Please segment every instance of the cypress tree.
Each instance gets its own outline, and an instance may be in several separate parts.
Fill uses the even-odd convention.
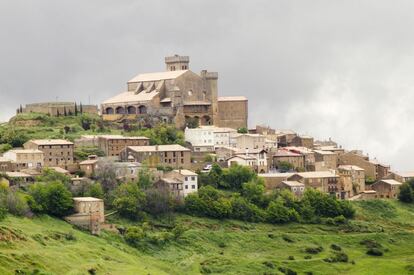
[[[66,106],[64,106],[64,116],[67,116]]]
[[[81,101],[80,104],[80,113],[83,114],[83,107]]]
[[[78,114],[78,109],[76,101],[75,103],[75,107],[74,112],[75,110],[75,116],[79,115]]]

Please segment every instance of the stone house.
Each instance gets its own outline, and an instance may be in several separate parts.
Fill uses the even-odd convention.
[[[4,153],[3,156],[4,158],[10,160],[14,165],[14,170],[19,171],[26,169],[35,169],[40,170],[44,165],[44,153],[37,149],[13,149]],[[10,162],[7,166],[9,170],[12,167]]]
[[[278,130],[280,131],[276,131],[278,145],[279,147],[283,147],[292,146],[292,142],[295,137],[297,136],[296,132],[295,132],[291,130]]]
[[[391,173],[387,176],[391,179],[393,179],[397,181],[402,182],[402,183],[407,182],[413,179],[414,179],[414,172],[389,172]]]
[[[282,162],[286,162],[292,164],[295,170],[296,169],[305,171],[305,159],[303,155],[299,153],[295,153],[290,151],[283,148],[278,150],[271,155],[272,159],[272,167],[276,169],[280,169],[280,165]]]
[[[325,193],[336,193],[340,179],[339,175],[333,172],[329,171],[316,171],[314,172],[310,172],[296,173],[288,178],[289,181],[298,181],[305,184],[306,188],[313,188]]]
[[[402,183],[392,179],[383,179],[378,181],[371,185],[372,190],[376,191],[378,199],[379,198],[397,198]]]
[[[89,230],[94,234],[100,234],[101,225],[105,222],[104,207],[104,203],[102,199],[95,198],[91,197],[73,197],[75,214],[65,217],[65,220],[74,225],[85,228]]]
[[[11,162],[13,161],[9,159],[4,157],[0,157],[0,172],[11,172],[16,170],[16,166],[14,162]],[[43,158],[42,159],[43,161]]]
[[[291,192],[297,197],[302,197],[305,190],[305,186],[303,183],[296,181],[290,181],[284,180],[286,181],[282,181],[279,186],[279,189],[287,189]]]
[[[359,194],[365,190],[365,170],[360,167],[353,165],[341,165],[338,167],[338,171],[340,175],[350,175],[353,185],[355,192],[355,194]]]
[[[305,147],[310,149],[313,148],[314,144],[314,140],[313,137],[305,135],[297,135],[290,141],[291,146],[301,147]]]
[[[15,186],[19,187],[22,186],[26,186],[34,182],[35,181],[35,177],[34,176],[27,173],[21,172],[5,172],[6,175],[9,181],[9,185],[11,186]]]
[[[289,177],[293,176],[296,173],[266,173],[262,174],[258,174],[259,177],[264,180],[266,190],[273,190],[279,187],[282,181],[287,181]]]
[[[240,151],[239,149],[232,147],[220,147],[215,149],[215,153],[216,155],[217,161],[222,162],[226,161],[226,160],[235,155]]]
[[[43,152],[44,156],[44,166],[49,167],[55,167],[55,166],[67,169],[73,166],[74,162],[74,143],[66,140],[60,139],[42,139],[40,140],[30,140],[23,145],[25,149],[39,150]]]
[[[140,136],[136,137],[127,137],[120,135],[102,135],[98,137],[98,147],[104,152],[106,156],[119,156],[120,152],[128,146],[145,146],[149,145],[149,138]]]
[[[252,149],[266,149],[266,141],[265,136],[258,134],[233,134],[231,142],[233,147],[244,150],[247,149],[251,150]]]
[[[155,168],[158,166],[169,166],[175,168],[191,168],[191,150],[180,145],[176,144],[166,145],[142,146],[128,146],[121,152],[120,156],[122,161],[133,161],[148,165],[148,167]]]
[[[315,157],[315,170],[318,171],[323,171],[335,169],[337,168],[338,159],[338,155],[335,153],[329,151],[315,150],[314,149]]]
[[[239,155],[237,155],[233,156],[228,159],[227,158],[227,163],[228,167],[232,167],[230,166],[237,164],[243,166],[247,166],[251,168],[252,170],[256,171],[258,165],[257,164],[257,159],[254,157],[249,155],[243,154]]]
[[[315,171],[315,153],[310,149],[306,147],[302,147],[288,146],[289,147],[284,147],[284,149],[294,153],[303,155],[304,159],[304,164],[306,172],[307,171]]]
[[[85,176],[90,177],[95,174],[96,170],[98,166],[98,157],[95,155],[90,155],[87,160],[81,161],[79,164],[80,170],[84,172],[85,174]]]
[[[183,128],[190,123],[195,121],[199,125],[211,125],[234,128],[247,127],[247,99],[243,97],[218,97],[218,73],[204,70],[199,74],[192,72],[189,67],[189,56],[173,55],[165,58],[166,71],[153,73],[140,74],[127,82],[127,90],[103,102],[101,107],[104,120],[137,119],[146,124],[153,124],[160,121],[168,123],[175,123],[177,128]]]
[[[361,151],[351,151],[338,155],[338,165],[354,165],[364,169],[366,177],[370,177],[377,180],[388,176],[390,168],[389,166],[381,164],[376,161],[371,161],[367,155],[363,155]]]

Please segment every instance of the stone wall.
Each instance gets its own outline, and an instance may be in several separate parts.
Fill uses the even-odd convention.
[[[247,129],[248,121],[248,104],[247,100],[233,101],[226,101],[218,100],[218,108],[219,114],[218,112],[219,121],[217,126],[222,127],[226,127],[236,129],[245,127]]]

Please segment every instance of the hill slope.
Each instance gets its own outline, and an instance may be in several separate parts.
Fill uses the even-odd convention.
[[[88,270],[97,274],[197,274],[201,273],[226,274],[281,274],[289,269],[300,274],[349,274],[414,274],[414,206],[403,205],[395,201],[389,202],[380,201],[376,202],[356,202],[357,218],[349,224],[336,226],[294,224],[279,226],[228,221],[222,221],[191,217],[183,215],[177,217],[178,222],[186,224],[190,229],[186,232],[181,240],[171,242],[162,247],[150,245],[144,252],[130,247],[118,236],[111,233],[105,233],[99,238],[74,229],[66,223],[46,216],[32,219],[9,217],[0,224],[0,274],[12,274],[17,270],[32,272],[36,270],[46,274],[88,274]],[[331,258],[337,254],[331,247],[332,243],[349,257],[348,262],[337,262],[331,263],[324,259]],[[371,256],[366,254],[369,245],[379,246],[384,256]],[[315,248],[319,246],[323,248],[322,252],[314,254],[306,252],[306,248]],[[128,226],[132,223],[116,220]]]

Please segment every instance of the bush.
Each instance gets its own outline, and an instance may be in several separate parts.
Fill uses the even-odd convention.
[[[295,209],[290,209],[284,206],[282,202],[280,200],[271,202],[266,211],[266,220],[271,223],[286,223],[292,221],[297,221],[299,216]]]
[[[288,260],[295,260],[295,257],[294,256],[290,256],[289,255]]]
[[[312,259],[312,256],[311,255],[308,255],[304,256],[304,259]]]
[[[297,275],[297,272],[289,268],[283,267],[279,267],[278,270],[284,274],[289,275]]]
[[[237,219],[245,221],[253,222],[257,222],[264,221],[265,219],[265,212],[254,204],[250,203],[244,198],[240,197],[237,197],[232,199],[231,204],[231,217]]]
[[[287,235],[282,235],[282,239],[287,242],[289,243],[293,243],[296,241],[289,236]]]
[[[142,228],[141,227],[133,226],[128,228],[125,234],[125,238],[126,242],[132,246],[137,247],[141,247],[144,241],[145,235],[145,234]]]
[[[268,261],[264,261],[262,264],[269,268],[274,269],[275,268],[275,264],[272,262]]]
[[[343,250],[342,249],[339,245],[334,244],[330,244],[332,245],[330,246],[332,250],[339,251]]]
[[[305,252],[309,254],[317,254],[323,251],[323,247],[319,246],[320,247],[309,247],[305,248]]]
[[[335,252],[334,255],[330,256],[329,258],[325,258],[324,261],[327,262],[331,263],[340,262],[348,262],[348,255],[343,252]]]
[[[378,256],[383,256],[383,252],[380,249],[376,248],[369,248],[366,253],[367,255]]]
[[[400,191],[398,197],[399,200],[406,203],[412,203],[414,200],[414,195],[413,190],[409,183],[403,183],[400,188]]]
[[[134,183],[124,183],[119,186],[115,191],[113,203],[114,208],[118,211],[120,215],[134,220],[142,219],[146,215],[143,211],[146,204],[146,200],[145,193]]]
[[[31,209],[35,212],[40,213],[44,213],[59,217],[62,217],[70,213],[73,205],[72,199],[72,195],[62,182],[56,181],[57,182],[46,183],[48,184],[39,183],[29,186],[29,192],[30,196],[28,202]]]

